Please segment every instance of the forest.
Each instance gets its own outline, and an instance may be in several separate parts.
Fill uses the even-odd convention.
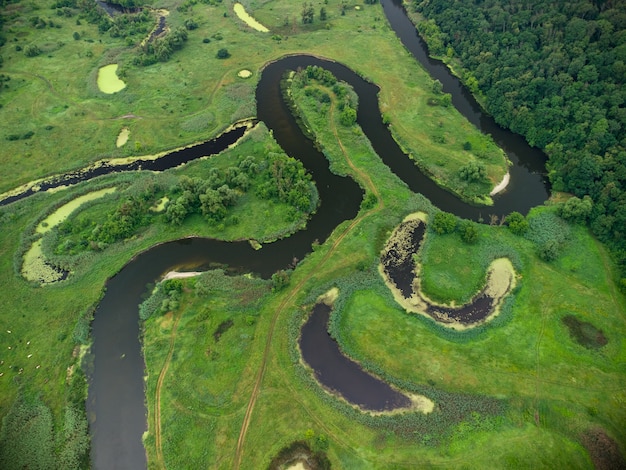
[[[523,135],[531,145],[544,149],[549,158],[548,169],[553,190],[572,193],[577,197],[569,205],[578,206],[575,217],[564,207],[565,213],[590,226],[596,236],[611,247],[620,265],[622,289],[626,287],[626,117],[624,81],[626,77],[626,2],[622,0],[531,1],[508,1],[412,0],[411,9],[424,17],[417,27],[427,42],[430,52],[462,67],[460,74],[471,91],[481,96],[483,104],[499,124]]]

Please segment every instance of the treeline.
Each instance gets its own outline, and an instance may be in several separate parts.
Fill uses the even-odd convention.
[[[412,0],[410,6],[427,18],[417,26],[427,41],[432,54],[459,59],[463,67],[462,77],[471,91],[482,95],[487,109],[500,124],[524,136],[530,144],[544,149],[549,156],[548,171],[554,190],[571,192],[581,200],[588,196],[584,220],[598,237],[609,245],[617,255],[623,278],[622,283],[626,285],[626,90],[626,0],[577,0],[566,2],[537,1],[525,2],[438,0]]]

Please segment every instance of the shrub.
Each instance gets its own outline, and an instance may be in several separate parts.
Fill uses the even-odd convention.
[[[479,234],[475,223],[471,221],[467,220],[462,222],[459,226],[459,231],[462,239],[465,243],[472,244],[477,243]]]
[[[40,55],[42,51],[40,49],[37,45],[27,45],[24,50],[25,55],[28,57],[34,57]]]
[[[505,220],[511,232],[517,235],[522,235],[527,232],[529,227],[529,223],[526,219],[521,213],[517,212],[513,212],[507,216]]]
[[[456,229],[457,225],[457,220],[456,216],[450,213],[444,212],[439,212],[434,215],[433,221],[431,225],[432,229],[438,234],[442,234],[451,233]]]
[[[356,110],[346,105],[342,111],[340,117],[340,123],[347,127],[352,126],[356,121],[357,115]]]
[[[230,57],[231,55],[226,48],[222,48],[220,49],[219,49],[216,55],[217,58],[220,59],[225,59]]]
[[[471,161],[459,169],[459,177],[464,180],[469,181],[478,181],[486,179],[487,175],[485,165],[479,162]]]

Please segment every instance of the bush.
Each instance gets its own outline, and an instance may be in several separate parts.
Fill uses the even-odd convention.
[[[37,45],[27,45],[24,50],[25,55],[28,57],[34,57],[40,55],[42,51],[40,49]]]
[[[479,234],[475,223],[471,221],[467,220],[462,222],[459,226],[459,231],[462,239],[465,243],[472,244],[477,243]]]
[[[340,116],[340,123],[347,127],[352,126],[356,122],[357,114],[356,110],[347,105],[343,109]]]
[[[512,233],[518,235],[522,235],[528,231],[529,224],[525,217],[521,213],[517,212],[513,212],[506,217],[505,221]]]
[[[219,49],[216,55],[217,58],[220,59],[225,59],[230,57],[231,55],[226,48],[222,48],[220,49]]]
[[[471,161],[459,169],[459,177],[464,180],[469,181],[480,181],[486,179],[487,175],[486,169],[485,165],[479,162]]]
[[[457,220],[456,216],[450,213],[444,212],[437,212],[434,217],[432,224],[430,224],[433,230],[439,235],[454,232],[457,226]]]

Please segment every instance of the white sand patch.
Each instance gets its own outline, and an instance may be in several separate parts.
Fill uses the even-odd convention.
[[[243,69],[238,72],[237,76],[244,79],[248,78],[252,76],[252,72],[251,71],[246,69]]]
[[[236,15],[249,26],[257,31],[262,32],[269,32],[269,29],[257,21],[250,15],[246,12],[244,6],[239,3],[235,3],[233,8]]]
[[[93,200],[98,199],[116,191],[117,187],[109,187],[80,196],[67,203],[60,207],[47,217],[37,226],[36,231],[38,233],[45,233],[55,226],[63,222],[73,212],[86,202]]]
[[[507,172],[504,176],[501,182],[493,188],[489,195],[492,196],[499,193],[505,189],[508,185],[510,181],[510,173]]]
[[[130,129],[127,127],[125,127],[120,130],[120,132],[117,137],[116,142],[116,147],[121,147],[127,143],[130,135]]]
[[[112,94],[120,91],[126,87],[126,85],[117,75],[118,64],[110,64],[100,68],[98,72],[97,81],[98,88],[103,92],[108,94]]]
[[[186,278],[198,276],[204,273],[205,272],[196,272],[198,271],[190,272],[184,272],[170,271],[163,277],[162,281],[167,281],[165,280],[173,279]]]

